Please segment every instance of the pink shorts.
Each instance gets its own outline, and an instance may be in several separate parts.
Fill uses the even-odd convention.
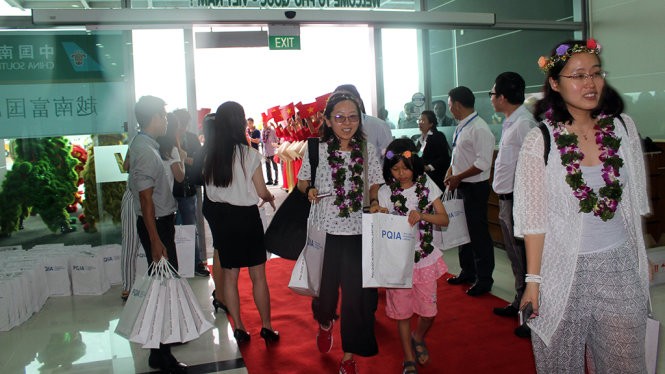
[[[410,319],[414,313],[423,317],[434,317],[437,313],[437,281],[433,280],[428,282],[414,284],[412,288],[402,289],[392,288],[386,290],[386,315],[390,318],[398,320]]]

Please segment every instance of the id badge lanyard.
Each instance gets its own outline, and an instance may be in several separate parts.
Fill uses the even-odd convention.
[[[473,121],[477,116],[478,118],[478,113],[477,113],[467,121],[460,127],[455,131],[452,144],[453,146],[453,159],[455,154],[454,150],[456,146],[457,140],[460,134],[469,123]],[[452,164],[453,160],[451,160]]]

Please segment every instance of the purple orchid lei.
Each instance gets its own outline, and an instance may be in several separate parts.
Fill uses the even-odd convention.
[[[418,222],[419,228],[420,249],[415,251],[414,262],[419,262],[421,258],[424,258],[431,254],[434,248],[432,244],[433,236],[433,225],[426,221],[422,220]],[[428,200],[429,190],[426,186],[426,177],[422,174],[415,183],[415,190],[418,200],[418,211],[429,214],[432,210]],[[406,197],[402,194],[404,190],[397,180],[390,184],[391,194],[390,199],[395,208],[395,212],[399,215],[406,216],[408,212],[406,205]]]
[[[361,149],[361,144],[354,138],[350,140],[349,144],[351,147],[350,162],[348,166],[345,165],[343,154],[340,150],[340,141],[335,138],[328,142],[328,163],[332,170],[333,188],[335,196],[334,204],[339,208],[338,217],[349,217],[351,212],[359,211],[362,207],[364,182],[362,177],[364,164],[363,155]],[[344,186],[348,170],[351,174],[350,181],[351,182],[350,191],[347,193]]]
[[[553,135],[561,156],[561,162],[567,172],[566,181],[573,191],[573,195],[579,200],[580,211],[586,213],[592,212],[605,222],[613,218],[622,196],[622,186],[618,178],[620,174],[619,170],[624,163],[618,154],[621,139],[616,136],[613,118],[600,114],[594,127],[595,133],[595,140],[599,147],[600,151],[599,159],[603,162],[602,177],[605,183],[604,187],[599,188],[598,193],[592,190],[585,182],[580,168],[580,163],[584,156],[578,146],[578,136],[569,132],[561,122],[553,123]],[[549,110],[547,118],[552,118]]]

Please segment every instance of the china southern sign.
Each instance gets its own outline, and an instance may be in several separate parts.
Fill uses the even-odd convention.
[[[124,44],[122,34],[118,32],[94,34],[82,33],[24,33],[0,33],[0,138],[42,137],[46,136],[111,133],[123,132],[123,123],[127,121],[124,109],[128,86],[125,80]]]

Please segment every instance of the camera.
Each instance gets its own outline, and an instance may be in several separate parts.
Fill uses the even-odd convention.
[[[294,19],[296,15],[296,13],[295,11],[289,10],[284,12],[286,18],[289,19]]]

